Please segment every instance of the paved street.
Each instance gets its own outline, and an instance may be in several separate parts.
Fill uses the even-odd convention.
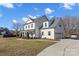
[[[79,40],[69,39],[62,39],[61,41],[45,49],[36,56],[79,56]]]

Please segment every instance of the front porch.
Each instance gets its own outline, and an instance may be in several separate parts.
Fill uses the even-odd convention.
[[[19,37],[22,38],[29,38],[27,39],[31,38],[35,38],[35,30],[29,30],[25,31],[21,31],[19,34]]]

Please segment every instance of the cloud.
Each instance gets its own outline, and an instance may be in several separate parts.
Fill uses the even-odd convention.
[[[50,18],[54,17],[55,16],[50,16]]]
[[[0,12],[0,18],[3,17],[3,16]]]
[[[34,8],[35,11],[36,9],[36,11],[40,9],[36,8]]]
[[[27,17],[23,17],[22,19],[25,23],[28,19]]]
[[[2,6],[8,8],[14,8],[14,5],[11,3],[3,3],[5,4],[1,3],[0,2],[0,6]]]
[[[50,13],[54,12],[56,11],[49,8],[46,8],[45,10],[45,14],[52,14]]]
[[[13,19],[13,23],[18,23],[17,20]]]
[[[32,18],[33,19],[37,18],[37,16],[28,15],[28,17]]]
[[[36,15],[36,17],[42,16],[40,15]]]
[[[63,8],[71,10],[74,5],[75,7],[75,3],[64,3],[62,7],[65,7]]]
[[[20,3],[17,3],[16,6],[18,7],[20,7],[24,4]]]
[[[26,16],[28,17],[23,17],[22,19],[25,23],[29,18],[29,17],[33,19],[34,19],[40,16],[40,15],[33,16],[31,15]]]

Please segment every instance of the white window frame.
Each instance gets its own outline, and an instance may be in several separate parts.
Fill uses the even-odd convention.
[[[31,28],[33,28],[33,24],[31,24]]]
[[[51,31],[48,31],[48,36],[51,36]]]
[[[44,31],[43,30],[41,34],[44,35]]]

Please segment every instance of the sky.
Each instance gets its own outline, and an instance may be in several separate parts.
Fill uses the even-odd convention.
[[[4,4],[6,3],[2,4],[0,2],[0,27],[6,27],[10,29],[14,28],[13,27],[13,23],[24,23],[28,18],[27,19],[28,16],[35,19],[36,17],[44,15],[48,15],[47,16],[49,20],[54,16],[67,16],[65,15],[74,16],[79,16],[79,4],[71,3],[73,4],[67,3],[12,3],[14,4],[10,3],[8,3]]]

